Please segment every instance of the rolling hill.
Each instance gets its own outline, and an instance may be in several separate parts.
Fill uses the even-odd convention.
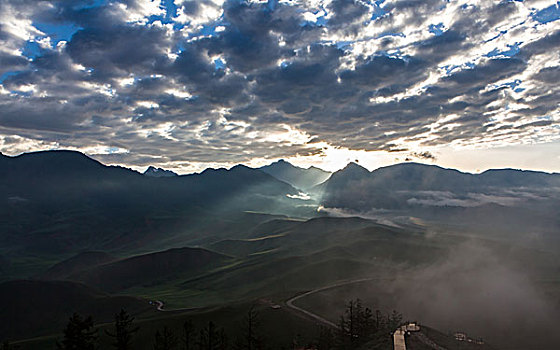
[[[91,269],[104,264],[117,260],[117,258],[107,253],[98,251],[89,251],[80,253],[70,258],[55,264],[39,276],[41,279],[54,280],[63,280],[67,279],[72,275],[84,270]]]
[[[230,257],[200,248],[177,248],[164,251],[135,256],[82,270],[69,275],[68,279],[79,281],[107,292],[118,292],[136,286],[152,286],[161,284],[167,281],[182,278],[192,277],[220,266],[229,261]]]

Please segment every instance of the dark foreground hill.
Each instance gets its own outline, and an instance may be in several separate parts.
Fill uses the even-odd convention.
[[[74,311],[86,315],[92,315],[97,322],[106,322],[111,321],[114,315],[122,308],[126,308],[131,313],[138,314],[149,312],[155,308],[147,302],[149,301],[133,297],[121,296],[111,296],[81,284],[72,282],[16,280],[8,282],[0,283],[0,299],[2,303],[0,310],[0,338],[7,339],[33,337],[60,331]]]

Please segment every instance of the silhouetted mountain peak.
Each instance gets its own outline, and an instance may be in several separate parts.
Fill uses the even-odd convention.
[[[303,168],[296,166],[283,159],[277,161],[258,169],[274,177],[291,185],[304,190],[309,189],[326,180],[330,175],[330,173],[321,169],[315,167]]]
[[[283,159],[281,159],[277,161],[270,164],[266,166],[261,167],[261,169],[270,169],[274,168],[281,169],[289,169],[287,168],[294,169],[303,169],[298,167],[297,167],[292,164],[289,162]]]
[[[350,162],[342,169],[336,172],[337,173],[342,173],[351,174],[349,173],[356,174],[370,174],[370,171],[358,164],[354,162]]]
[[[51,161],[55,160],[68,162],[73,161],[92,162],[100,164],[99,162],[78,151],[70,150],[49,150],[45,151],[41,151],[25,153],[11,158],[26,159],[40,159],[44,161]]]
[[[255,170],[247,166],[242,164],[238,164],[229,169],[229,171],[252,171]]]
[[[143,175],[147,176],[156,177],[172,177],[177,176],[179,175],[172,171],[154,167],[153,166],[149,166],[143,174]]]

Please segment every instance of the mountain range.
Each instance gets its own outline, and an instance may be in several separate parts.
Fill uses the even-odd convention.
[[[518,201],[533,199],[545,199],[555,197],[560,189],[560,174],[551,174],[542,172],[507,169],[489,170],[479,174],[464,173],[453,169],[447,169],[436,166],[416,163],[404,163],[377,169],[371,172],[355,163],[351,163],[343,169],[334,173],[328,180],[313,189],[322,195],[321,204],[325,206],[358,210],[387,209],[408,209],[412,206],[420,204],[438,206],[473,206],[491,203],[508,205]]]
[[[460,210],[473,212],[472,208],[487,206],[489,212],[500,212],[505,217],[515,208],[521,208],[528,212],[537,212],[546,218],[538,221],[553,228],[558,227],[558,219],[554,219],[560,200],[560,175],[510,169],[490,170],[480,174],[470,174],[426,164],[404,163],[369,171],[354,162],[332,174],[316,168],[302,169],[282,160],[256,170],[239,164],[230,169],[208,169],[198,174],[159,177],[147,176],[123,167],[106,166],[80,153],[72,151],[48,151],[24,154],[14,157],[0,156],[0,203],[4,209],[0,214],[1,243],[4,248],[0,254],[5,260],[19,251],[55,254],[75,254],[85,250],[110,249],[114,252],[133,250],[140,252],[155,248],[171,248],[179,242],[186,244],[203,241],[207,238],[196,233],[227,218],[236,217],[243,212],[259,212],[309,218],[317,215],[317,207],[342,209],[354,214],[383,210],[406,211],[411,214],[433,218],[449,212],[457,217]],[[312,194],[310,198],[300,197],[302,189]],[[216,222],[208,223],[209,217],[220,217]],[[165,169],[151,172],[169,174]]]

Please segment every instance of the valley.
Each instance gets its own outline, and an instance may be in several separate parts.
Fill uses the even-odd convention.
[[[478,336],[497,349],[524,349],[558,343],[554,336],[543,338],[541,334],[550,334],[560,309],[560,277],[559,221],[556,208],[559,203],[560,174],[494,171],[476,175],[430,166],[407,163],[370,172],[355,163],[331,175],[324,172],[293,167],[287,162],[274,163],[263,171],[242,166],[187,175],[148,176],[123,168],[106,166],[75,152],[52,151],[0,158],[0,200],[4,209],[0,214],[0,299],[11,301],[1,311],[0,336],[28,349],[42,349],[52,347],[72,312],[93,316],[100,330],[106,329],[121,306],[135,317],[140,328],[136,349],[149,349],[155,330],[167,325],[180,334],[181,323],[190,318],[200,327],[211,319],[235,338],[235,327],[252,306],[257,308],[272,348],[312,344],[322,326],[335,327],[348,301],[357,299],[386,315],[397,309],[405,319],[430,326],[445,334],[462,331]]]

